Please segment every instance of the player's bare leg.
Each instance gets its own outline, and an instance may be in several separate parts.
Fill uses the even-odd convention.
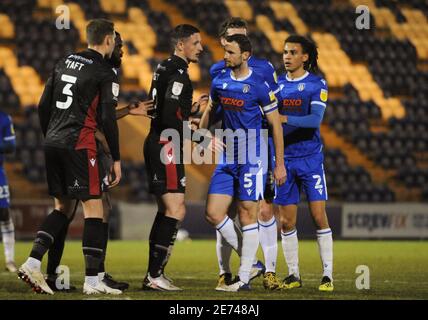
[[[309,207],[314,221],[317,227],[317,238],[319,249],[321,259],[323,268],[323,275],[319,289],[321,291],[326,291],[330,292],[334,290],[333,283],[333,279],[332,275],[333,271],[333,245],[332,232],[329,226],[326,211],[326,201],[314,201],[309,203]]]
[[[216,228],[216,229],[232,248],[240,255],[241,251],[239,239],[235,225],[233,221],[227,214],[229,208],[232,203],[233,199],[231,196],[223,194],[209,194],[207,199],[206,212],[206,218],[209,223]]]
[[[281,232],[282,246],[284,254],[285,259],[288,267],[288,276],[283,280],[281,288],[288,289],[297,288],[302,286],[299,270],[298,245],[297,231],[296,229],[297,209],[297,205],[291,204],[292,205],[278,206],[280,218],[281,226]]]

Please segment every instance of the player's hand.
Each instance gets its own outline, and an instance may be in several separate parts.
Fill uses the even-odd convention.
[[[112,188],[118,185],[121,179],[121,162],[119,161],[115,161],[111,167],[109,177],[109,188]]]
[[[274,177],[277,185],[279,186],[285,183],[287,174],[286,171],[284,164],[279,166],[275,166],[274,173]]]
[[[194,113],[200,110],[200,109],[205,107],[208,102],[209,98],[209,95],[207,94],[202,94],[197,101],[192,104],[192,108],[191,112]]]
[[[190,118],[189,121],[190,119],[190,123],[189,125],[191,130],[196,131],[199,127],[199,126],[201,119],[199,118]]]
[[[281,123],[287,123],[288,122],[288,118],[287,115],[281,115],[280,113],[280,119]]]
[[[134,115],[140,116],[144,116],[149,118],[153,118],[154,117],[148,114],[149,112],[154,110],[154,101],[152,100],[148,100],[146,101],[141,101],[132,103],[128,106],[129,110],[129,114]]]

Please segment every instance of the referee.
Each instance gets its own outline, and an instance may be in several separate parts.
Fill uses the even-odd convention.
[[[174,28],[171,39],[174,50],[174,54],[158,65],[154,73],[149,96],[154,100],[154,111],[150,132],[145,142],[144,149],[144,155],[148,175],[150,192],[156,196],[158,207],[158,211],[149,236],[149,258],[148,271],[143,283],[142,290],[176,291],[181,289],[173,285],[171,281],[164,276],[163,272],[171,252],[177,234],[179,223],[184,219],[185,213],[184,197],[186,180],[183,161],[175,161],[178,154],[182,160],[183,131],[183,121],[188,121],[190,116],[197,112],[192,110],[192,102],[193,88],[187,71],[189,63],[197,63],[202,50],[200,31],[195,27],[185,23]],[[180,146],[175,146],[172,141],[161,139],[162,130],[173,129],[180,133]]]

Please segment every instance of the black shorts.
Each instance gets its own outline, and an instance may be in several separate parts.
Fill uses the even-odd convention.
[[[47,179],[49,194],[54,197],[65,197],[85,201],[89,199],[101,199],[103,188],[102,180],[106,171],[99,162],[96,151],[86,149],[78,150],[65,149],[53,147],[45,146],[45,152]]]
[[[159,141],[159,137],[154,134],[149,134],[144,145],[144,155],[148,179],[149,179],[149,192],[158,196],[160,196],[166,193],[185,193],[185,189],[186,181],[184,165],[182,162],[176,164],[176,151],[181,155],[180,159],[182,160],[183,158],[180,150],[175,149],[171,142],[165,143]],[[161,157],[166,160],[162,162]]]

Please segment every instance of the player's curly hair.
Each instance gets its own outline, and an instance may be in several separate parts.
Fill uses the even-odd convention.
[[[304,69],[312,73],[319,73],[319,70],[317,62],[318,56],[318,52],[317,47],[315,43],[309,39],[303,36],[297,35],[289,35],[291,36],[287,37],[284,43],[299,43],[302,47],[303,53],[308,54],[309,58],[308,59],[304,64]]]

